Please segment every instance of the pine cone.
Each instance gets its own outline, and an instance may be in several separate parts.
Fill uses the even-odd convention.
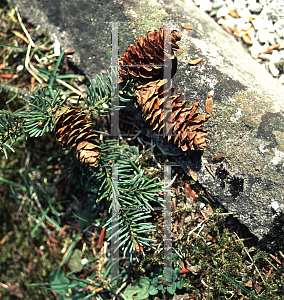
[[[144,84],[150,81],[154,81],[163,78],[164,52],[164,30],[162,27],[160,31],[156,30],[154,32],[148,31],[147,36],[148,37],[138,38],[136,47],[132,44],[129,46],[124,54],[124,56],[119,59],[120,63],[119,70],[119,81],[120,83],[127,79],[127,74],[129,74],[131,79],[138,78],[138,84]],[[172,30],[171,33],[171,53],[166,52],[166,56],[172,60],[172,78],[176,70],[176,65],[177,65],[175,56],[173,52],[179,49],[179,46],[175,43],[181,39],[182,34],[176,30]]]
[[[142,108],[142,112],[146,122],[153,126],[155,131],[157,129],[159,134],[164,127],[164,124],[163,120],[168,117],[163,108],[163,103],[171,97],[172,103],[172,113],[171,117],[172,123],[172,132],[174,139],[174,143],[178,142],[178,146],[184,151],[189,149],[192,150],[202,149],[206,147],[205,135],[207,136],[206,130],[201,128],[202,124],[211,116],[207,115],[199,115],[196,111],[199,102],[197,102],[187,108],[186,106],[187,100],[179,101],[181,93],[171,96],[170,92],[174,92],[174,88],[169,89],[165,80],[157,80],[137,87],[135,92],[138,97],[137,102]],[[172,136],[168,134],[168,142]],[[167,133],[169,133],[169,129]]]
[[[91,166],[95,166],[98,159],[100,155],[99,151],[100,147],[97,141],[98,136],[93,130],[93,124],[87,120],[87,115],[82,112],[79,112],[79,108],[75,107],[63,107],[58,111],[56,115],[55,126],[55,131],[56,139],[62,144],[63,148],[70,148],[70,153],[77,151],[76,157],[84,163],[88,164]]]

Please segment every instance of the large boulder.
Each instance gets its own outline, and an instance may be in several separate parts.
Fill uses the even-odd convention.
[[[213,96],[214,107],[212,116],[206,124],[208,131],[206,151],[183,152],[175,146],[153,132],[148,127],[147,132],[166,151],[177,155],[172,158],[188,173],[187,165],[197,173],[199,182],[260,239],[270,236],[274,231],[277,204],[280,205],[278,214],[284,206],[284,90],[262,67],[249,56],[245,49],[223,30],[208,16],[197,9],[190,1],[170,0],[158,1],[125,1],[51,0],[47,1],[29,0],[12,0],[13,5],[18,5],[21,15],[33,23],[48,29],[51,37],[59,40],[65,50],[75,50],[74,62],[91,78],[100,72],[107,69],[111,62],[111,35],[113,27],[118,21],[120,55],[122,55],[130,43],[135,44],[136,38],[145,36],[148,30],[160,29],[165,22],[184,34],[179,44],[182,50],[178,54],[178,65],[176,74],[173,79],[173,84],[176,88],[176,93],[181,91],[189,103],[200,102],[199,110],[205,110],[205,103],[209,91]],[[141,112],[129,104],[127,108],[141,121]],[[203,58],[198,65],[189,65],[187,61]],[[183,28],[183,23],[191,24],[192,30]]]

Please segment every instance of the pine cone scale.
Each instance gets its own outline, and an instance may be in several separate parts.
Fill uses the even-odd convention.
[[[164,127],[164,120],[171,118],[172,124],[172,132],[175,136],[174,141],[183,151],[202,149],[206,146],[205,137],[207,135],[206,131],[199,127],[210,117],[206,115],[201,115],[196,112],[198,106],[198,102],[194,103],[188,109],[186,106],[187,100],[179,101],[181,94],[170,96],[168,93],[174,90],[169,88],[166,81],[162,80],[157,80],[146,84],[138,86],[135,93],[138,97],[137,102],[142,108],[143,115],[146,122],[153,126],[153,130],[158,130],[159,133]],[[171,110],[164,110],[163,103],[169,99],[171,96],[172,105]],[[170,134],[170,129],[167,129],[166,135]],[[168,140],[170,140],[172,136],[168,136]],[[170,112],[172,116],[169,116]]]
[[[127,49],[123,56],[119,60],[120,64],[119,71],[119,82],[125,81],[128,72],[132,78],[137,78],[138,82],[141,84],[159,79],[163,75],[164,61],[164,55],[165,55],[172,60],[176,59],[174,53],[168,53],[164,51],[164,31],[162,27],[160,31],[156,30],[154,32],[148,31],[145,38],[138,38],[136,46],[131,44]],[[170,32],[171,52],[175,51],[179,49],[179,46],[175,43],[180,40],[181,34],[176,34],[178,33],[174,30]],[[149,66],[143,66],[143,64],[144,64]],[[150,68],[149,65],[153,65]]]
[[[95,133],[93,129],[93,124],[87,119],[87,115],[79,111],[78,107],[65,107],[56,113],[55,128],[55,135],[57,140],[62,144],[63,148],[69,148],[71,153],[77,152],[76,157],[84,163],[88,164],[91,166],[95,166],[100,155],[100,147],[98,141],[97,142],[98,137]]]

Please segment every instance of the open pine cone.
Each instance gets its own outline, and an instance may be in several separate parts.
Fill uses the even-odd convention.
[[[88,164],[91,166],[95,166],[100,154],[99,152],[100,148],[99,144],[97,140],[98,138],[97,134],[93,130],[93,124],[87,119],[87,115],[83,112],[79,112],[79,107],[63,107],[58,111],[56,115],[55,126],[55,131],[56,139],[61,143],[63,148],[70,148],[70,153],[77,152],[76,157],[84,163]]]
[[[163,108],[163,102],[170,101],[169,97],[171,97],[172,103],[172,113],[171,117],[172,127],[172,132],[174,139],[174,144],[178,143],[178,145],[183,151],[190,150],[204,149],[206,146],[205,136],[207,136],[206,130],[202,129],[202,124],[211,116],[207,115],[201,115],[195,112],[198,106],[198,101],[189,107],[186,108],[187,100],[179,101],[181,93],[171,96],[171,92],[173,92],[175,88],[169,89],[165,80],[157,80],[137,87],[135,92],[138,97],[137,102],[142,108],[142,112],[146,122],[153,126],[155,131],[156,129],[160,133],[165,124],[164,119],[168,117]],[[168,142],[172,137],[172,135],[168,135]]]
[[[122,82],[127,79],[127,74],[129,74],[131,78],[138,78],[138,84],[144,84],[150,81],[154,81],[158,79],[162,79],[163,75],[164,55],[164,30],[162,27],[160,31],[156,30],[154,32],[148,31],[147,36],[148,37],[138,38],[136,47],[132,44],[129,46],[124,54],[124,56],[119,59],[120,66],[119,67],[119,82]],[[166,53],[166,57],[172,60],[172,75],[173,77],[176,67],[176,59],[173,50],[175,51],[179,49],[179,46],[175,43],[181,39],[182,34],[176,30],[171,30],[171,53]]]

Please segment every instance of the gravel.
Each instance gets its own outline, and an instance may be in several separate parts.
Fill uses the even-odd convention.
[[[201,10],[207,13],[221,26],[229,33],[242,43],[254,59],[258,61],[280,84],[284,84],[284,76],[283,72],[284,58],[284,0],[219,0],[194,0],[195,5]]]

